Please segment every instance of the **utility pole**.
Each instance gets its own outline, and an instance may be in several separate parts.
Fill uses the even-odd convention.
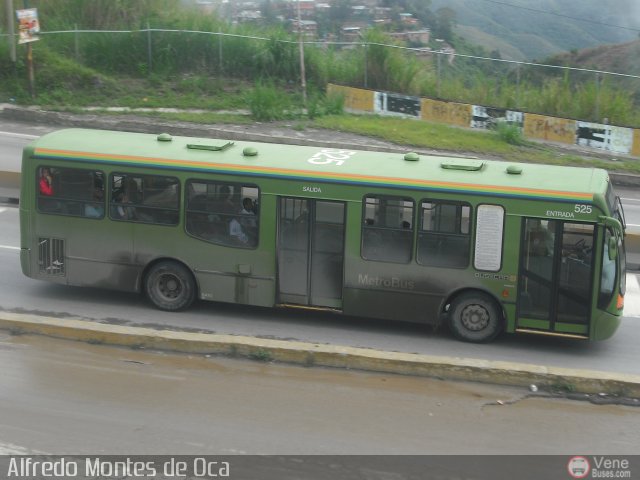
[[[298,32],[299,47],[300,61],[301,85],[303,98],[303,105],[306,109],[307,105],[307,96],[306,77],[305,64],[304,49],[302,37],[301,11],[300,2],[302,0],[297,0],[297,10]]]
[[[31,41],[27,43],[27,65],[28,69],[29,89],[30,94],[32,99],[35,99],[36,95],[35,88],[35,76],[33,60],[33,52],[32,43]],[[24,0],[24,8],[26,9],[30,8],[29,4],[29,0]]]
[[[13,0],[6,0],[6,8],[7,28],[11,62],[12,61],[15,64],[17,60],[16,50],[15,35],[14,11],[13,6]]]

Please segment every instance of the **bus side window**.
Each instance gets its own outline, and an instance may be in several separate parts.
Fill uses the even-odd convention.
[[[255,248],[258,244],[259,221],[258,210],[259,189],[255,186],[206,181],[188,180],[186,187],[187,194],[186,219],[186,231],[191,235],[202,240],[221,245],[245,248]]]
[[[43,166],[38,169],[38,210],[45,213],[94,218],[102,218],[104,214],[104,176],[102,172],[82,169],[49,167]]]
[[[179,221],[179,182],[177,178],[154,175],[140,175],[114,174],[111,178],[111,192],[110,215],[111,219],[162,225],[177,225]]]
[[[379,196],[367,196],[364,200],[364,206],[362,232],[361,255],[364,259],[397,263],[410,263],[413,244],[414,221],[413,216],[414,205],[413,200],[407,198]]]
[[[421,224],[418,237],[417,262],[423,265],[459,268],[466,268],[469,261],[470,239],[470,225],[471,209],[470,205],[457,203],[422,201],[421,206]]]

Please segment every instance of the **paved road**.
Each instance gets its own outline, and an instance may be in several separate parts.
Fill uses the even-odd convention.
[[[18,453],[83,454],[354,454],[560,454],[591,453],[625,455],[636,454],[640,439],[637,407],[594,405],[590,403],[556,399],[521,398],[528,392],[512,388],[338,370],[284,366],[220,358],[191,357],[130,350],[36,337],[0,335],[0,400],[3,408],[0,423],[0,454]]]
[[[394,351],[511,361],[574,368],[640,374],[640,301],[640,290],[635,275],[629,275],[629,293],[627,317],[616,335],[611,340],[591,343],[565,339],[518,335],[506,335],[491,345],[475,345],[456,341],[445,331],[434,332],[425,326],[340,316],[335,314],[269,309],[198,301],[188,312],[174,314],[155,310],[139,295],[95,289],[63,286],[34,280],[23,276],[19,264],[19,242],[18,209],[14,207],[0,207],[0,309],[18,312],[31,312],[48,315],[81,317],[93,321],[167,328],[181,328],[282,339],[295,339],[309,342],[372,348]]]

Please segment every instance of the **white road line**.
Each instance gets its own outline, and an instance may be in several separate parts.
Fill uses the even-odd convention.
[[[624,317],[632,316],[635,317],[640,317],[640,285],[636,274],[629,273],[626,277],[626,291],[624,301],[625,301],[624,310]]]
[[[9,443],[0,442],[0,455],[45,455],[48,453],[40,451],[27,449],[28,448]]]
[[[8,209],[4,207],[0,207],[0,213],[2,213],[6,211]]]
[[[0,245],[0,248],[14,250],[20,250],[20,247],[4,245]]]
[[[627,202],[639,202],[640,204],[640,199],[632,198],[621,198],[622,201]]]
[[[31,139],[35,139],[40,137],[41,136],[28,134],[23,134],[15,132],[12,132],[0,131],[0,135],[11,136],[20,138]]]

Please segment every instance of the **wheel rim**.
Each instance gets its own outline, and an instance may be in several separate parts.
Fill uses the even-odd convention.
[[[179,298],[183,290],[181,280],[177,276],[173,274],[166,273],[161,275],[158,279],[157,286],[157,290],[161,295],[167,299],[172,300]]]
[[[461,316],[462,325],[467,329],[471,331],[480,331],[486,328],[489,324],[491,319],[488,311],[480,305],[473,304],[475,305],[470,305],[463,309]]]

